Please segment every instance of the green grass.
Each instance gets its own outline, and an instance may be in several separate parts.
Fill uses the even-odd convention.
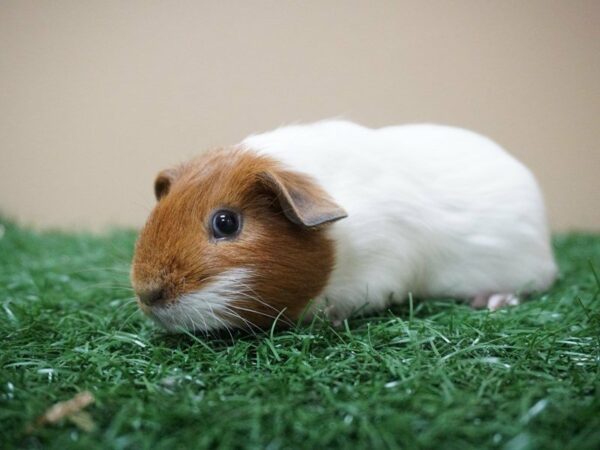
[[[554,239],[562,275],[553,289],[516,308],[495,312],[475,311],[455,302],[433,301],[419,303],[369,318],[355,318],[338,331],[322,321],[291,330],[260,335],[212,338],[165,335],[138,312],[132,300],[127,273],[136,233],[119,230],[103,236],[52,232],[36,233],[3,221],[0,248],[0,448],[234,448],[401,448],[600,449],[600,285],[591,267],[600,268],[600,235],[564,235]],[[27,426],[53,404],[86,389],[93,393],[97,402],[87,409],[98,427],[88,434],[68,421],[26,432]]]

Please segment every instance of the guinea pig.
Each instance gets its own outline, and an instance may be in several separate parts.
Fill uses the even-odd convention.
[[[288,126],[246,138],[239,144],[209,152],[158,174],[154,186],[157,202],[138,238],[133,259],[131,279],[141,309],[168,330],[207,331],[235,328],[261,328],[310,318],[320,311],[337,324],[358,309],[365,313],[380,311],[411,296],[420,298],[435,297],[464,299],[477,307],[497,308],[518,303],[520,295],[549,288],[557,274],[541,192],[531,172],[491,140],[468,130],[436,125],[409,125],[371,129],[346,121],[325,121],[312,124]]]

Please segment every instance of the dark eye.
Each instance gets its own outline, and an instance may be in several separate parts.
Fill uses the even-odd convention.
[[[240,216],[236,212],[228,210],[220,210],[213,214],[211,223],[213,235],[218,239],[232,237],[236,235],[239,232],[241,223]]]

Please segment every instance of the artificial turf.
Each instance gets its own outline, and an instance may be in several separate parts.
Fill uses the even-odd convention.
[[[102,235],[32,232],[0,218],[0,448],[132,448],[198,449],[203,448],[403,448],[600,449],[600,282],[594,272],[600,270],[600,235],[576,234],[557,236],[554,241],[562,275],[552,290],[520,306],[495,312],[475,311],[454,301],[417,302],[373,317],[352,319],[338,330],[321,320],[291,330],[211,338],[163,333],[137,311],[127,279],[135,232],[117,231]],[[31,430],[31,424],[55,402],[66,400],[85,390],[91,391],[97,401],[87,409],[96,427],[94,431],[86,431],[69,420]]]

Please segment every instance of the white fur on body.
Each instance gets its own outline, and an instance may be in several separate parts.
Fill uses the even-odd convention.
[[[348,212],[348,217],[330,225],[330,231],[336,246],[336,266],[325,289],[316,300],[316,307],[334,309],[336,317],[343,317],[358,309],[365,311],[382,309],[390,303],[403,302],[409,293],[419,297],[439,296],[468,298],[499,293],[515,293],[546,289],[555,278],[556,268],[551,248],[542,195],[531,172],[491,140],[466,130],[438,125],[410,125],[371,129],[344,121],[326,121],[308,125],[289,126],[245,139],[242,146],[274,157],[292,169],[313,176],[336,202]]]

